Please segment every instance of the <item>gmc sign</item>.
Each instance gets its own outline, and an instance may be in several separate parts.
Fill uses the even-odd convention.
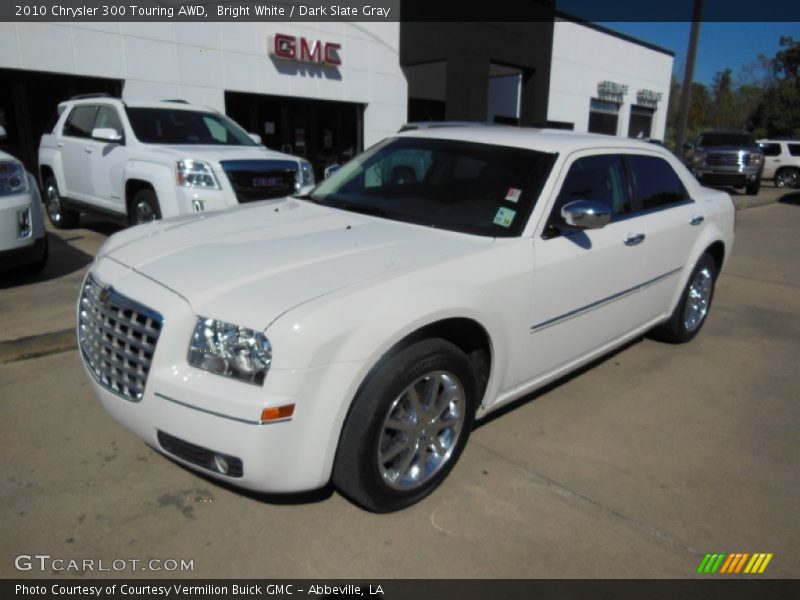
[[[276,58],[287,60],[334,66],[341,65],[341,59],[339,55],[340,44],[329,42],[322,42],[318,40],[308,40],[304,38],[286,34],[276,34],[270,38],[269,53]]]

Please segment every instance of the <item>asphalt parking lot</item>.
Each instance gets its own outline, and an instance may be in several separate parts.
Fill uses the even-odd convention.
[[[50,233],[51,262],[41,276],[0,278],[0,403],[2,407],[0,487],[0,578],[77,575],[47,568],[18,571],[13,564],[19,554],[45,554],[63,559],[193,561],[192,572],[140,571],[129,566],[118,572],[91,572],[84,575],[294,578],[527,577],[691,577],[708,552],[769,552],[775,555],[763,577],[799,577],[800,535],[797,513],[800,490],[800,378],[796,366],[800,345],[800,196],[765,186],[758,198],[736,196],[740,209],[735,250],[718,286],[706,329],[689,345],[673,346],[642,338],[576,375],[533,396],[477,427],[458,466],[435,495],[410,509],[386,516],[363,512],[332,490],[292,497],[256,496],[218,485],[170,462],[114,422],[92,398],[70,333],[78,285],[96,250],[114,227],[94,221],[80,229]]]

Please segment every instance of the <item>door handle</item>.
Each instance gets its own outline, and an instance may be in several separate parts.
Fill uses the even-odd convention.
[[[630,246],[634,246],[639,244],[644,241],[645,237],[645,233],[640,233],[638,234],[630,234],[626,237],[624,241],[625,245]]]
[[[85,147],[84,150],[87,153],[91,154],[93,151],[94,150],[90,147]]]
[[[704,221],[704,217],[699,215],[695,215],[697,216],[692,216],[689,222],[691,226],[696,226],[700,224]]]

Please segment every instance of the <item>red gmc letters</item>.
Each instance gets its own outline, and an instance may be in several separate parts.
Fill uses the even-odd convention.
[[[339,55],[340,44],[329,42],[322,42],[318,40],[308,40],[304,38],[286,34],[275,34],[272,38],[269,46],[270,54],[281,59],[335,66],[341,65],[341,59]]]

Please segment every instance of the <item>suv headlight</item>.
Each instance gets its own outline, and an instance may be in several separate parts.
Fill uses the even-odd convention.
[[[204,317],[199,317],[191,339],[188,356],[189,365],[220,375],[256,385],[262,385],[271,364],[272,352],[270,342],[261,332],[222,321]]]
[[[694,154],[693,159],[693,164],[696,165],[702,165],[704,162],[706,157],[706,153],[704,152],[699,151]]]
[[[8,161],[0,161],[0,196],[4,196],[23,193],[28,191],[28,186],[27,175],[21,162],[14,160]]]
[[[749,154],[747,164],[750,166],[755,166],[763,164],[764,160],[764,154],[760,153],[753,153]]]
[[[205,188],[220,189],[219,183],[213,172],[211,165],[205,161],[190,159],[184,159],[176,163],[176,175],[178,185],[185,187],[198,187]]]
[[[297,174],[296,181],[296,188],[298,192],[303,187],[314,185],[315,181],[314,173],[312,164],[308,161],[304,159],[300,159],[300,168]]]

